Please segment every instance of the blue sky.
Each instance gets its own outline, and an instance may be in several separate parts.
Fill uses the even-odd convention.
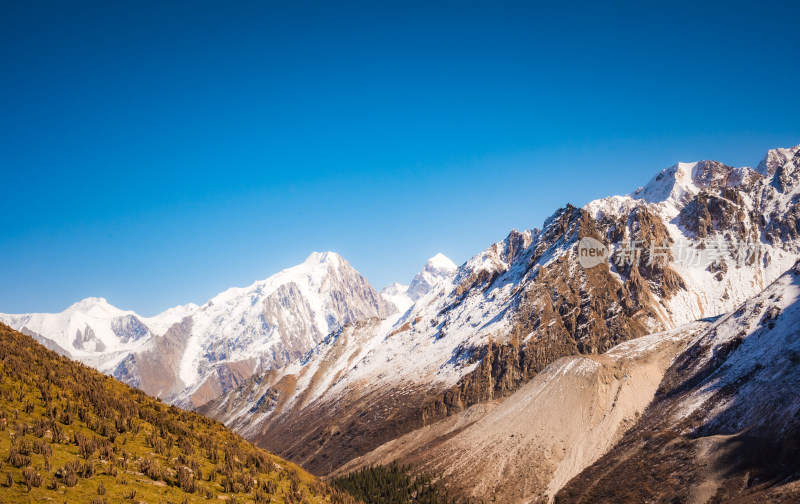
[[[245,285],[302,261],[312,250],[340,252],[378,288],[393,280],[408,282],[429,256],[442,251],[459,264],[514,229],[536,228],[558,207],[634,190],[659,170],[676,162],[710,158],[737,165],[754,165],[769,147],[800,144],[797,50],[800,46],[800,7],[794,2],[703,3],[371,2],[356,3],[160,1],[114,2],[31,2],[0,3],[0,169],[3,193],[0,203],[0,312],[58,311],[86,296],[104,296],[114,305],[151,315],[176,304],[203,302],[228,286]]]

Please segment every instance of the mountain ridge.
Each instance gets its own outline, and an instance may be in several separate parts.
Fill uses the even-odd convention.
[[[324,474],[394,438],[481,403],[507,397],[565,354],[599,354],[625,341],[726,312],[762,290],[796,261],[800,247],[796,200],[800,187],[795,177],[800,163],[797,152],[771,175],[738,176],[747,171],[711,161],[677,165],[650,180],[663,190],[648,192],[659,197],[614,196],[590,202],[581,209],[567,205],[546,220],[541,230],[515,231],[460,266],[455,274],[414,304],[408,312],[379,321],[361,321],[330,336],[308,356],[281,369],[257,377],[200,409],[224,422],[256,442],[303,464],[316,474]],[[609,249],[609,261],[593,268],[582,268],[576,254],[582,238],[596,239]],[[634,262],[627,256],[626,243],[666,244],[663,260],[642,249]],[[702,263],[679,256],[687,250],[702,259],[719,242],[726,247],[716,261]],[[700,245],[681,251],[678,247],[687,243]],[[741,247],[746,256],[735,257]]]
[[[218,395],[258,370],[271,368],[299,357],[314,346],[323,337],[343,324],[374,316],[386,316],[397,309],[391,304],[394,300],[404,306],[403,312],[414,302],[403,289],[394,296],[376,293],[366,280],[336,252],[312,252],[302,263],[244,287],[232,287],[219,293],[201,306],[191,303],[170,308],[153,317],[143,317],[133,311],[117,308],[101,297],[89,297],[74,303],[60,313],[0,314],[0,319],[62,354],[71,356],[133,385],[182,405],[194,407]],[[424,273],[426,284],[416,288],[421,293],[440,280],[451,261],[440,253],[427,262],[417,279]],[[276,348],[264,346],[272,333],[270,328],[280,331]],[[221,309],[225,304],[231,306],[228,311]],[[241,357],[231,357],[236,351]]]
[[[313,252],[303,263],[245,287],[228,288],[201,306],[190,304],[171,308],[154,317],[142,317],[130,310],[122,310],[111,305],[103,298],[86,298],[55,314],[0,314],[0,319],[75,358],[168,400],[186,404],[212,396],[259,369],[287,361],[304,353],[326,334],[340,325],[363,317],[387,315],[396,309],[374,291],[365,279],[337,254]],[[143,376],[137,368],[145,364],[150,371]],[[248,354],[242,358],[231,354],[235,351]]]

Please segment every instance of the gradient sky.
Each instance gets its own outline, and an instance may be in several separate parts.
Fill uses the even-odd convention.
[[[0,1],[0,172],[3,186],[0,201],[0,312],[60,311],[81,298],[101,295],[119,307],[149,315],[185,302],[202,303],[226,287],[247,285],[301,261],[312,251],[334,250],[344,256],[378,288],[394,280],[407,283],[428,257],[442,251],[459,264],[514,229],[537,228],[556,208],[633,190],[674,162],[710,158],[737,165],[755,165],[768,148],[800,144],[799,3],[597,2],[366,2],[52,1]]]

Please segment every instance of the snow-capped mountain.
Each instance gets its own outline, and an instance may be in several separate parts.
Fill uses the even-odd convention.
[[[566,206],[546,220],[541,230],[514,232],[474,257],[424,295],[405,313],[349,325],[327,337],[306,356],[279,370],[252,379],[201,409],[270,449],[298,461],[318,474],[326,474],[397,436],[464,410],[471,405],[510,395],[562,355],[602,353],[624,341],[728,312],[766,287],[797,260],[800,249],[800,146],[767,154],[759,169],[735,168],[713,161],[681,163],[660,172],[644,187],[627,196],[616,196],[594,201],[581,208]],[[609,260],[586,268],[579,261],[579,244],[588,237],[608,249]]]
[[[415,277],[410,284],[406,293],[410,299],[415,302],[428,293],[443,280],[455,274],[457,267],[449,258],[440,253],[428,260],[425,266]]]
[[[794,477],[798,468],[796,433],[800,431],[798,382],[800,377],[800,261],[766,289],[726,315],[630,340],[600,355],[567,356],[556,361],[505,400],[479,404],[390,441],[337,469],[336,474],[395,461],[415,468],[415,472],[440,475],[440,481],[453,494],[475,501],[548,502],[567,484],[558,502],[617,502],[621,501],[664,502],[689,501],[712,497],[721,502],[797,501],[800,491]]]
[[[372,317],[385,317],[398,310],[382,298],[348,262],[333,252],[311,254],[305,262],[246,288],[232,288],[214,297],[193,314],[191,332],[179,364],[179,380],[189,388],[182,395],[191,397],[195,406],[218,395],[230,386],[230,374],[238,375],[234,382],[258,370],[263,371],[285,364],[309,351],[328,334],[345,324]]]
[[[0,314],[0,320],[11,327],[32,336],[40,342],[64,355],[70,356],[107,372],[115,366],[121,358],[129,354],[146,348],[154,334],[163,334],[174,324],[198,309],[193,303],[172,308],[154,317],[142,317],[132,311],[122,310],[111,305],[103,298],[87,298],[72,305],[62,312],[54,314],[40,313],[16,315]]]
[[[249,376],[290,362],[306,353],[328,334],[346,324],[372,317],[386,317],[398,310],[381,297],[349,263],[334,252],[312,254],[301,264],[244,288],[232,288],[214,297],[202,306],[190,305],[173,308],[155,317],[147,318],[112,306],[101,298],[88,298],[57,314],[0,315],[0,321],[32,335],[60,351],[153,394],[183,405],[198,405],[222,393]]]
[[[79,303],[60,315],[1,315],[1,320],[146,391],[220,419],[250,439],[321,474],[328,474],[406,434],[460,417],[473,406],[501,400],[546,381],[548,367],[567,355],[606,356],[601,362],[615,371],[637,363],[625,360],[640,351],[625,343],[642,337],[671,338],[685,327],[701,327],[696,321],[727,314],[772,283],[800,258],[800,146],[769,151],[756,169],[731,167],[717,161],[681,162],[660,172],[641,188],[628,195],[597,199],[580,208],[568,205],[547,218],[541,230],[513,231],[456,269],[445,257],[434,256],[408,287],[394,283],[379,294],[345,261],[334,253],[313,254],[302,264],[245,288],[228,289],[202,306],[188,305],[146,320],[95,299]],[[561,484],[577,470],[572,465],[550,475]],[[604,260],[584,262],[587,245]],[[776,297],[767,297],[763,304],[781,306]],[[644,405],[638,400],[629,411],[639,412]],[[592,457],[603,451],[593,445]],[[548,496],[558,489],[548,485]]]
[[[433,289],[440,282],[455,274],[457,267],[450,259],[441,253],[437,254],[429,259],[424,267],[414,278],[409,286],[395,282],[388,285],[381,291],[381,295],[398,307],[401,312],[405,312],[418,300]]]

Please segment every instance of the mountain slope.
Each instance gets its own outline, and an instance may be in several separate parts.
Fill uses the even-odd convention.
[[[628,196],[618,196],[592,201],[583,208],[565,207],[546,220],[542,230],[514,232],[459,267],[458,271],[416,302],[408,312],[380,320],[365,320],[333,333],[309,354],[288,366],[257,376],[201,409],[255,441],[299,462],[317,474],[326,474],[390,440],[479,403],[507,397],[561,356],[603,353],[621,342],[729,311],[764,288],[795,262],[800,250],[800,167],[799,147],[780,157],[770,153],[763,164],[773,164],[766,174],[747,168],[735,168],[713,161],[678,164],[659,173],[645,187]],[[581,264],[579,246],[583,239],[592,239],[608,249],[610,259],[587,268]],[[666,251],[639,250],[632,259],[631,250],[636,243],[664,246]]]
[[[708,322],[695,322],[667,332],[650,335],[620,344],[604,354],[564,357],[550,365],[528,383],[508,397],[491,403],[476,405],[462,412],[388,442],[377,449],[344,465],[336,474],[397,460],[423,473],[438,474],[448,490],[472,501],[531,502],[551,495],[570,479],[605,453],[639,417],[652,399],[665,371],[690,339],[707,326]]]
[[[654,401],[640,421],[628,432],[614,449],[571,481],[558,495],[561,502],[595,502],[605,500],[620,502],[760,502],[797,501],[800,497],[800,452],[800,304],[800,265],[799,261],[792,269],[758,295],[702,332],[668,370]]]
[[[100,503],[127,500],[134,502],[203,502],[210,498],[243,499],[258,502],[353,502],[350,498],[332,489],[296,466],[254,447],[212,420],[164,404],[108,377],[46,349],[29,337],[0,324],[0,452],[3,462],[0,468],[0,493],[3,502],[28,502],[33,499]]]

